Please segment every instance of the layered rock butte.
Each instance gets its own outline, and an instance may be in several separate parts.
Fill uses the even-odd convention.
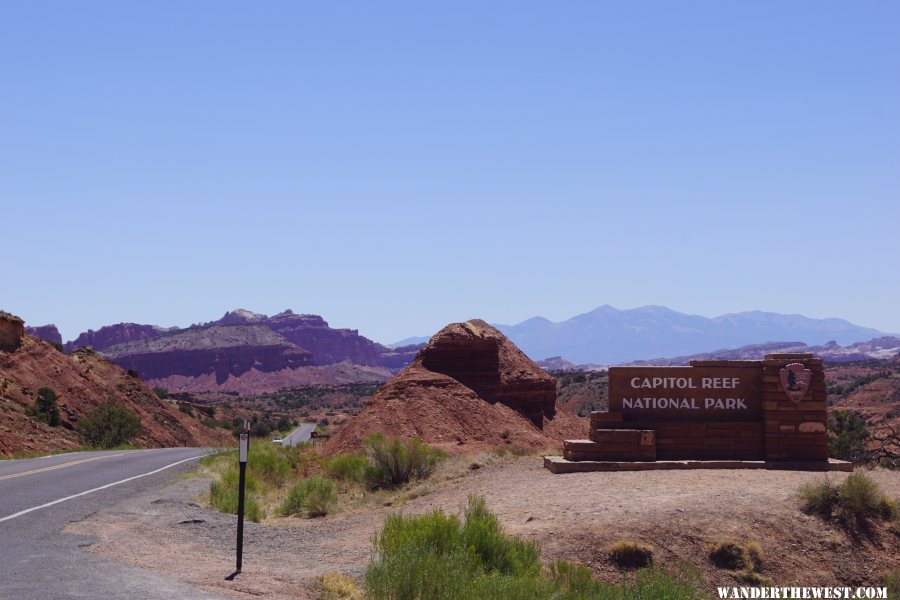
[[[408,366],[376,393],[360,414],[338,432],[324,449],[329,454],[360,449],[365,437],[374,432],[382,432],[390,436],[405,438],[417,436],[430,445],[455,453],[491,448],[508,444],[535,449],[551,448],[569,435],[585,435],[589,424],[556,404],[556,380],[534,363],[498,330],[481,320],[471,320],[464,323],[450,324],[435,335]]]
[[[132,369],[153,385],[173,391],[259,393],[297,385],[386,381],[398,369],[408,364],[420,347],[388,348],[359,335],[357,330],[332,328],[319,315],[295,314],[290,309],[271,317],[242,309],[227,312],[221,319],[183,329],[124,323],[86,332],[65,347],[71,349],[89,345],[126,369]]]
[[[24,333],[21,320],[5,313],[0,313],[0,373],[0,455],[10,455],[16,452],[35,452],[71,449],[81,445],[76,429],[79,418],[92,411],[104,401],[111,399],[136,412],[141,420],[143,431],[135,443],[148,447],[191,446],[217,446],[228,445],[233,442],[227,432],[208,428],[197,419],[180,412],[175,404],[161,400],[138,378],[128,375],[124,370],[90,349],[80,349],[68,355],[59,351],[46,341]],[[62,425],[53,427],[26,415],[26,406],[34,403],[37,390],[47,386],[57,393]],[[10,343],[12,332],[22,332],[14,343]]]
[[[46,325],[33,327],[26,327],[25,332],[31,335],[52,343],[61,345],[63,340],[61,335],[55,324],[50,324]]]

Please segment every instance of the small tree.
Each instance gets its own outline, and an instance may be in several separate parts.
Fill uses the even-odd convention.
[[[86,443],[93,447],[104,448],[111,448],[124,443],[135,437],[141,433],[141,424],[139,416],[133,411],[117,403],[113,399],[109,399],[78,421],[78,430]]]
[[[869,454],[866,447],[870,435],[864,419],[855,413],[847,411],[833,411],[830,415],[828,421],[828,429],[831,435],[828,440],[829,455],[834,458],[850,461],[854,463],[866,463],[869,459]]]
[[[37,391],[35,403],[28,408],[28,414],[33,417],[46,423],[51,426],[59,426],[61,422],[59,410],[57,404],[58,397],[54,391],[47,387],[42,387]]]

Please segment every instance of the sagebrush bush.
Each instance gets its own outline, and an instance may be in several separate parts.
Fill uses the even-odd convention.
[[[379,432],[367,437],[363,442],[369,463],[364,474],[366,480],[372,488],[397,487],[413,480],[424,479],[432,473],[438,462],[446,454],[431,448],[416,437],[405,442],[399,439],[389,439]]]
[[[235,467],[224,472],[221,479],[210,484],[210,502],[216,509],[227,513],[236,514],[238,509],[239,470]],[[244,501],[245,517],[254,522],[258,522],[264,517],[264,513],[252,493],[258,490],[259,485],[255,477],[248,471],[245,478],[245,496]]]
[[[696,569],[682,565],[671,571],[648,569],[639,571],[633,579],[619,586],[604,583],[593,578],[590,570],[564,561],[555,561],[546,571],[540,567],[540,545],[504,534],[495,516],[486,509],[483,500],[472,497],[461,518],[436,511],[426,515],[411,517],[394,514],[387,518],[381,531],[373,540],[373,556],[365,575],[366,595],[373,600],[509,600],[545,600],[552,598],[560,600],[653,599],[682,600],[702,598],[702,579]]]
[[[78,420],[78,431],[85,442],[92,447],[101,448],[111,448],[126,443],[141,433],[141,422],[139,416],[132,410],[110,399],[105,401],[94,410]]]
[[[292,488],[287,497],[277,510],[281,516],[289,516],[304,513],[310,517],[324,516],[333,511],[337,503],[337,494],[333,482],[329,479],[317,476],[313,476],[304,480]]]
[[[653,552],[651,547],[643,543],[627,540],[621,540],[610,546],[609,551],[610,556],[617,565],[623,568],[633,568],[646,567],[651,565]]]

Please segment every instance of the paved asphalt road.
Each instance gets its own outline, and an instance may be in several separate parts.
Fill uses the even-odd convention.
[[[71,598],[98,599],[212,599],[218,597],[155,573],[106,560],[82,549],[94,540],[88,537],[59,533],[67,524],[84,518],[135,493],[164,485],[179,473],[190,469],[206,451],[201,449],[173,448],[152,450],[85,452],[33,459],[0,461],[0,599],[35,600]]]
[[[299,427],[283,438],[283,446],[296,446],[297,444],[309,441],[311,434],[316,428],[316,424],[307,424],[303,423]]]

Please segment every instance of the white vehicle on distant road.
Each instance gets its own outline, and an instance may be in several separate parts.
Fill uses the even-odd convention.
[[[276,437],[272,439],[272,444],[279,445],[283,445],[283,439],[280,437]]]

